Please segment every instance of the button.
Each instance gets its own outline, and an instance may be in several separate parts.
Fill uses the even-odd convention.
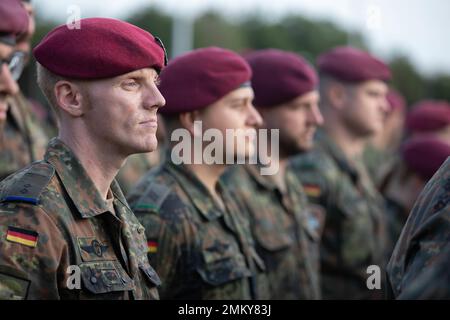
[[[138,234],[142,234],[144,232],[144,228],[138,227],[137,230]]]
[[[92,284],[96,284],[97,282],[97,278],[94,276],[93,275],[90,279],[90,280]]]

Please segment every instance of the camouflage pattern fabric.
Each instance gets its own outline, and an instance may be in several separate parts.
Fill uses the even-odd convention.
[[[293,166],[303,184],[306,193],[311,201],[323,207],[326,213],[325,224],[321,244],[321,272],[322,294],[324,299],[379,299],[384,296],[383,289],[368,289],[367,284],[368,275],[367,268],[372,265],[376,265],[384,270],[386,259],[386,247],[387,235],[383,200],[369,178],[362,164],[357,161],[349,162],[340,149],[323,131],[318,131],[316,146],[314,150],[293,159]]]
[[[319,268],[319,242],[321,230],[323,223],[323,216],[316,216],[308,207],[308,201],[299,180],[291,170],[287,170],[285,176],[286,190],[282,191],[271,178],[260,174],[258,165],[235,165],[221,178],[234,199],[244,211],[248,212],[250,222],[258,253],[265,262],[270,283],[271,299],[320,299]]]
[[[0,181],[9,175],[37,160],[41,160],[43,158],[48,140],[47,136],[42,129],[33,113],[28,100],[20,93],[8,99],[9,108],[6,121],[0,125]]]
[[[450,298],[450,283],[449,278],[450,268],[450,204],[450,157],[427,184],[416,202],[404,228],[387,267],[388,289],[388,298],[394,298],[413,299]]]
[[[162,280],[162,286],[160,292],[162,299],[264,299],[269,298],[267,281],[264,272],[264,263],[256,253],[247,218],[234,206],[229,195],[219,182],[217,187],[226,208],[221,207],[197,177],[183,165],[174,165],[169,158],[160,166],[149,172],[128,197],[130,206],[146,230],[149,260],[155,267]]]

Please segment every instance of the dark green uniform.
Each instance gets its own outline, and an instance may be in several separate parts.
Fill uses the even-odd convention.
[[[0,123],[0,180],[30,164],[34,161],[39,160],[43,158],[48,140],[46,135],[37,120],[26,98],[20,93],[8,99],[9,108],[6,121],[2,126]]]
[[[388,293],[389,297],[408,299],[429,299],[433,298],[444,299],[450,298],[450,218],[450,157],[427,184],[418,199],[407,221],[387,267],[388,281]]]
[[[270,283],[271,299],[320,299],[319,271],[319,241],[323,217],[314,215],[308,208],[308,201],[299,180],[291,170],[287,170],[285,176],[286,190],[281,190],[270,176],[261,176],[258,165],[234,165],[222,178],[225,184],[235,200],[245,212],[249,214],[252,231],[258,252],[265,262]]]
[[[376,190],[360,162],[349,162],[340,149],[324,132],[320,131],[317,138],[317,144],[314,150],[293,160],[293,165],[303,184],[306,192],[312,202],[320,205],[326,210],[325,224],[321,244],[321,270],[322,294],[324,299],[372,299],[384,297],[383,291],[378,289],[368,290],[367,285],[368,276],[367,269],[370,265],[377,265],[383,270],[387,258],[385,250],[386,236],[386,231],[383,200]]]
[[[146,229],[149,249],[149,259],[156,269],[162,280],[161,299],[264,299],[269,297],[266,277],[264,273],[264,264],[256,253],[246,217],[234,206],[228,194],[218,182],[217,186],[226,208],[221,208],[196,176],[184,166],[176,166],[169,159],[160,166],[149,172],[146,176],[130,194],[129,201],[134,212]]]

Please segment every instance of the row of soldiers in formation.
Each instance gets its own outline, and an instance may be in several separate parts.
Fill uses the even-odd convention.
[[[405,120],[406,106],[400,95],[388,89],[391,72],[383,61],[364,51],[350,47],[338,47],[321,54],[317,61],[318,73],[298,54],[275,49],[258,50],[243,57],[229,50],[215,47],[193,50],[168,62],[162,40],[135,26],[119,20],[103,18],[82,19],[78,30],[63,25],[53,29],[32,52],[37,60],[37,82],[53,109],[59,132],[48,144],[30,103],[20,92],[15,80],[16,66],[12,63],[20,44],[28,44],[33,31],[32,17],[24,11],[28,1],[2,0],[0,7],[0,52],[2,61],[0,77],[0,178],[0,299],[318,299],[449,298],[450,176],[450,107],[446,102],[426,101],[413,108]],[[279,129],[279,142],[269,162],[235,165],[175,162],[171,133],[180,128],[186,129],[190,140],[196,140],[195,121],[201,121],[204,130],[213,128],[224,134],[227,129]],[[237,134],[220,142],[228,158],[250,158],[257,152],[250,136]],[[369,279],[373,265],[382,270],[372,286]],[[274,175],[261,174],[270,165],[280,168]],[[409,136],[399,149],[404,125]],[[195,150],[187,150],[182,158],[193,159]],[[202,143],[201,152],[209,147]]]

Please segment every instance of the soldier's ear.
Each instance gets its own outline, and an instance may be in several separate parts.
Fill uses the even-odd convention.
[[[73,117],[79,117],[83,115],[84,111],[82,101],[83,98],[81,85],[68,81],[64,80],[60,80],[55,84],[54,88],[54,92],[57,104],[59,108],[60,108],[68,114]]]
[[[188,112],[182,113],[179,115],[179,119],[181,126],[189,131],[192,136],[194,136],[194,133],[199,133],[194,131],[194,127],[195,121],[200,121],[199,116],[199,112],[197,111],[191,111],[193,112]]]
[[[331,107],[332,107],[339,110],[343,109],[346,103],[347,93],[346,86],[338,82],[332,82],[328,87],[326,90],[326,94],[330,103]]]

